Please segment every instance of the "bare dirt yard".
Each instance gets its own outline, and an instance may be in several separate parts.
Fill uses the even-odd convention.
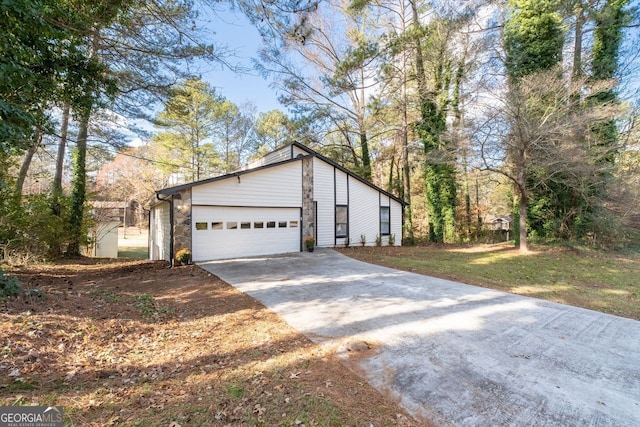
[[[65,409],[65,424],[73,426],[205,426],[217,425],[347,426],[417,425],[395,403],[380,394],[347,368],[334,354],[335,349],[315,345],[290,327],[261,304],[198,267],[188,266],[169,269],[162,262],[80,259],[59,264],[14,268],[10,271],[20,278],[28,295],[0,302],[0,405],[62,405]]]

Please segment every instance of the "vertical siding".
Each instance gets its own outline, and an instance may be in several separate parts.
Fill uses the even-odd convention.
[[[396,200],[390,200],[390,228],[391,234],[395,234],[395,246],[400,246],[402,243],[402,206]]]
[[[317,219],[316,224],[317,242],[317,246],[330,247],[334,246],[335,224],[334,178],[334,167],[314,157],[314,163],[313,167],[314,171],[313,182],[314,193],[313,197],[317,207],[316,215]]]
[[[240,175],[240,181],[234,176],[207,184],[193,187],[192,202],[195,205],[240,206],[269,207],[302,207],[302,177],[301,160],[281,165]]]
[[[347,178],[348,175],[340,170],[336,169],[335,172],[336,194],[336,205],[349,205],[348,197],[348,193]]]
[[[374,245],[376,237],[379,233],[379,218],[380,192],[372,188],[353,178],[349,178],[349,227],[350,241],[352,245],[360,245],[361,235],[365,235],[367,246]]]
[[[170,261],[170,217],[169,213],[170,209],[170,204],[167,202],[161,202],[161,203],[153,207],[151,213],[150,234],[150,247],[149,251],[151,260],[165,260]]]

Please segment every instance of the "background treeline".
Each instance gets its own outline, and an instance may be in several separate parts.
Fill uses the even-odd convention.
[[[628,0],[386,1],[381,0],[323,1],[146,1],[18,0],[0,3],[6,30],[0,34],[0,243],[10,250],[53,256],[78,254],[87,237],[89,199],[130,200],[150,204],[157,188],[231,172],[252,158],[293,140],[301,141],[410,202],[405,215],[405,241],[459,242],[483,239],[486,219],[511,213],[517,245],[526,251],[528,239],[583,240],[606,247],[637,244],[640,219],[638,206],[640,157],[637,122],[637,62],[638,24],[636,4]],[[204,28],[215,27],[215,10],[230,7],[247,15],[265,39],[255,66],[278,91],[286,111],[258,112],[253,104],[236,105],[193,72],[199,64],[214,63],[229,67],[229,52]],[[199,17],[203,12],[214,17],[208,27]],[[132,131],[144,142],[131,148]]]

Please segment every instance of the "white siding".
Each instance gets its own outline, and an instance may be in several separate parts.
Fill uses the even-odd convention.
[[[162,202],[152,208],[150,222],[150,238],[151,246],[149,249],[150,259],[155,260],[165,260],[170,261],[170,204],[167,202]]]
[[[293,146],[293,158],[295,158],[299,155],[303,155],[305,156],[309,154],[309,153],[303,150],[296,146]]]
[[[360,245],[361,235],[365,235],[367,245],[375,245],[375,240],[379,232],[379,220],[380,192],[374,189],[354,178],[349,178],[349,225],[350,243],[353,245]]]
[[[193,241],[193,261],[200,261],[251,256],[275,254],[300,251],[301,243],[301,231],[300,208],[265,208],[194,206],[192,231]],[[228,222],[233,222],[237,228],[228,228]],[[213,222],[221,224],[220,228],[213,228]],[[269,229],[268,222],[273,222],[275,227]],[[256,227],[256,222],[261,223],[262,227]],[[247,228],[242,228],[242,223],[247,224]],[[204,228],[198,230],[200,224]]]
[[[317,219],[316,224],[317,246],[328,247],[334,246],[335,242],[335,212],[334,189],[334,167],[315,157],[313,166],[314,174],[313,178],[314,194],[314,198],[317,208],[316,215]]]
[[[395,246],[400,246],[402,243],[402,206],[396,200],[391,200],[390,215],[390,228],[391,234],[395,234]]]
[[[347,177],[348,175],[340,170],[336,169],[335,171],[336,193],[336,205],[348,205],[348,192]]]
[[[249,163],[244,167],[240,170],[246,170],[255,168],[266,165],[283,161],[291,159],[291,146],[287,146],[282,148],[274,151],[264,156]]]
[[[302,179],[301,162],[297,161],[282,165],[243,174],[238,177],[234,176],[214,182],[193,187],[192,194],[192,205],[240,206],[271,207],[302,207]]]

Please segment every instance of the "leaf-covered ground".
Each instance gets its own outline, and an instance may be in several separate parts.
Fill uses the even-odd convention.
[[[214,276],[194,266],[169,269],[157,262],[80,260],[61,264],[14,269],[30,294],[0,304],[0,405],[64,405],[66,423],[75,426],[125,425],[130,426],[201,426],[218,425],[349,426],[416,425],[394,403],[369,386],[336,358],[332,348],[314,345],[254,299],[239,292]]]

